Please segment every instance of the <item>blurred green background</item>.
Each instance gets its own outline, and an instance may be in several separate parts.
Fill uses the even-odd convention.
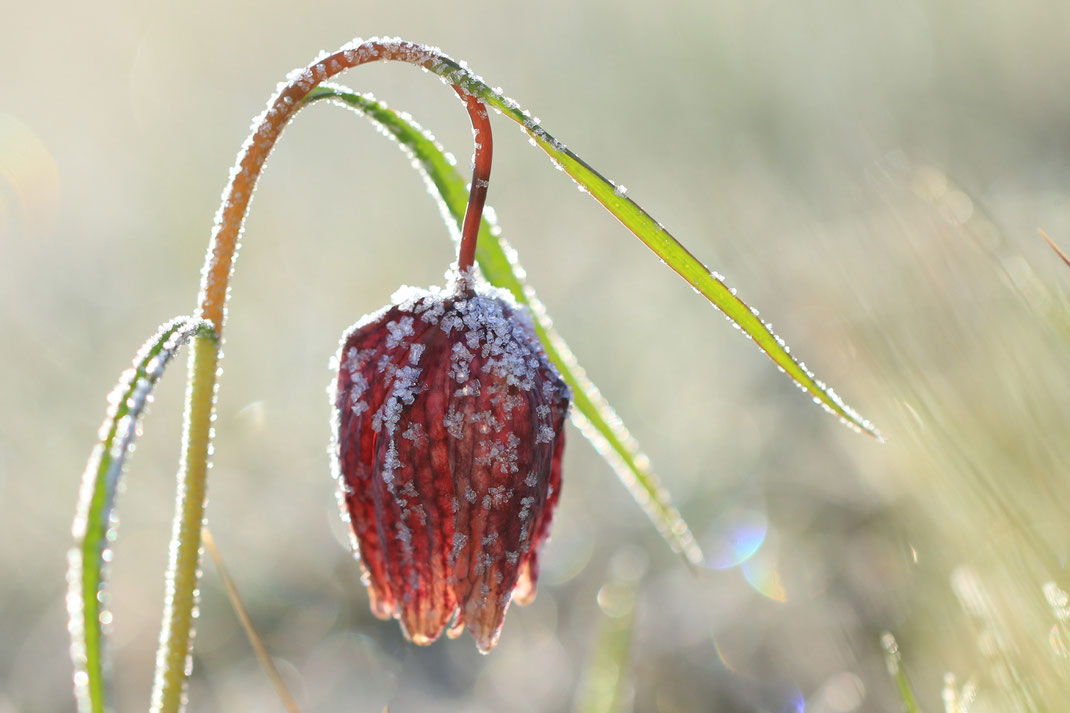
[[[535,604],[510,611],[499,648],[482,658],[468,637],[419,649],[404,643],[396,625],[373,620],[338,515],[328,464],[328,361],[345,326],[386,302],[397,285],[439,283],[453,252],[437,210],[408,161],[363,120],[323,104],[301,114],[274,153],[248,219],[229,315],[208,519],[257,625],[305,711],[586,711],[591,682],[620,673],[619,711],[897,712],[903,705],[879,647],[882,631],[894,632],[923,709],[934,712],[973,699],[969,711],[1061,711],[1068,697],[1068,583],[1070,274],[1034,232],[1039,226],[1070,247],[1069,4],[1057,2],[782,1],[510,3],[143,3],[108,1],[5,4],[0,40],[0,713],[73,710],[63,582],[77,487],[114,381],[159,322],[194,309],[198,276],[220,190],[250,122],[287,71],[358,35],[395,34],[440,46],[541,117],[544,126],[636,199],[763,313],[808,365],[888,435],[885,446],[838,426],[615,221],[499,118],[490,202],[563,337],[642,444],[707,552],[709,566],[694,574],[672,554],[606,466],[572,429],[563,493]],[[146,708],[158,629],[180,433],[183,366],[165,379],[128,472],[112,574],[116,700],[120,711]],[[205,566],[190,711],[280,710],[209,564]],[[370,66],[341,78],[414,115],[467,165],[471,129],[452,92],[408,66]]]

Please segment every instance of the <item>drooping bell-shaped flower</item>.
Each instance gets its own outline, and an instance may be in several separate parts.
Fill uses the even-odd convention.
[[[380,618],[398,618],[407,637],[417,644],[429,644],[447,629],[455,637],[467,626],[484,653],[495,645],[510,601],[526,604],[535,596],[538,549],[546,537],[559,490],[564,421],[569,405],[569,390],[542,350],[529,315],[507,292],[477,285],[473,273],[452,274],[445,289],[402,288],[393,296],[393,305],[362,319],[344,334],[338,357],[333,448],[343,516],[348,518],[374,613]]]

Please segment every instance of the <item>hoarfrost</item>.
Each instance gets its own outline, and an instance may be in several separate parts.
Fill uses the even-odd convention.
[[[366,391],[369,385],[365,376],[359,372],[353,374],[351,383],[350,396],[354,405],[358,402]]]
[[[458,389],[454,392],[454,397],[460,397],[479,396],[481,392],[481,387],[478,380],[472,379],[462,387]]]
[[[411,559],[413,554],[412,537],[412,531],[402,522],[398,522],[396,527],[397,533],[397,539],[401,544],[407,559]]]
[[[449,434],[456,439],[461,439],[463,436],[464,415],[451,406],[443,420],[443,424]]]
[[[372,428],[378,432],[380,426],[385,426],[388,434],[393,434],[401,415],[403,404],[410,405],[414,402],[415,396],[426,388],[419,385],[419,380],[421,369],[411,366],[405,366],[395,370],[395,379],[388,397],[373,418]]]
[[[395,471],[403,466],[399,459],[396,445],[392,440],[389,444],[383,463],[382,478],[389,489],[392,485]]]
[[[474,355],[464,347],[465,346],[458,342],[453,345],[450,356],[451,364],[449,371],[449,375],[456,381],[463,384],[469,380],[469,367]]]
[[[532,495],[521,499],[521,509],[517,516],[519,520],[523,520],[527,519],[535,502],[535,498]]]
[[[423,426],[419,423],[413,421],[409,423],[408,428],[402,433],[402,437],[413,442],[415,444],[419,444],[420,439],[426,439],[426,435],[423,430]]]
[[[475,575],[481,574],[492,567],[495,559],[493,556],[488,553],[484,552],[477,557],[475,565],[473,569]],[[486,589],[487,585],[483,584],[483,588]],[[484,592],[484,598],[487,596]],[[484,540],[484,544],[486,544],[486,540]]]
[[[482,504],[483,508],[489,510],[493,508],[499,508],[505,505],[511,498],[513,494],[513,490],[507,490],[504,485],[501,485],[488,488],[488,494],[483,497]]]
[[[471,415],[468,420],[470,424],[474,425],[480,433],[485,435],[493,431],[499,431],[503,428],[504,424],[496,418],[491,410],[485,410]]]
[[[345,367],[351,374],[355,374],[363,369],[371,357],[374,353],[373,349],[359,350],[352,346],[347,352],[346,356]]]
[[[413,325],[413,318],[409,316],[404,316],[396,322],[391,322],[386,325],[389,335],[386,340],[386,349],[395,349],[405,338],[414,334]]]

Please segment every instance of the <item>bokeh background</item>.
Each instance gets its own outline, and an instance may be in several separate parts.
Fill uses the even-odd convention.
[[[443,3],[5,2],[0,16],[0,713],[73,710],[63,581],[77,486],[114,381],[159,322],[193,309],[202,259],[219,193],[248,126],[285,72],[358,35],[394,34],[441,46],[541,117],[545,127],[617,182],[763,313],[808,365],[886,433],[886,445],[850,432],[819,410],[712,309],[500,118],[490,202],[561,333],[643,446],[707,552],[707,566],[693,573],[668,549],[605,464],[572,429],[562,497],[535,604],[510,612],[499,648],[483,658],[467,637],[420,650],[403,642],[396,624],[373,620],[337,512],[327,458],[329,359],[345,326],[385,302],[398,285],[439,283],[453,251],[436,208],[407,160],[360,118],[323,104],[300,115],[273,156],[252,208],[230,303],[209,522],[267,645],[306,711],[599,711],[829,713],[902,710],[903,699],[887,669],[880,638],[892,631],[923,710],[1060,711],[1068,698],[1066,604],[1070,442],[1070,272],[1036,235],[1039,226],[1070,247],[1069,4],[1053,1],[944,3],[933,0],[623,3],[611,0]],[[128,473],[113,569],[113,646],[118,710],[146,708],[158,629],[180,433],[183,366],[165,378]],[[238,626],[212,565],[205,564],[190,711],[283,710]],[[466,164],[471,130],[452,92],[411,67],[369,65],[342,78],[413,114]]]

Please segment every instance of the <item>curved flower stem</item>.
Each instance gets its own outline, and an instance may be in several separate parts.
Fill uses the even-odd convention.
[[[347,69],[376,60],[390,60],[406,62],[440,74],[457,64],[437,50],[414,43],[397,40],[370,40],[359,44],[351,44],[332,54],[322,57],[304,69],[289,74],[288,81],[272,99],[267,109],[256,121],[256,129],[243,145],[217,215],[206,263],[202,275],[200,302],[201,316],[213,323],[218,333],[222,333],[227,290],[240,235],[251,198],[266,159],[287,123],[300,108],[302,99],[320,83]],[[469,73],[461,72],[454,83],[448,75],[446,79],[464,98],[470,94],[466,85]]]
[[[479,99],[454,86],[455,90],[465,102],[473,124],[474,146],[473,173],[469,197],[464,219],[458,257],[458,270],[462,273],[472,267],[475,257],[477,241],[482,215],[486,200],[492,163],[493,145],[491,128],[485,104]]]
[[[256,128],[243,145],[222,198],[202,275],[197,316],[211,323],[217,336],[222,337],[229,283],[248,206],[267,157],[287,123],[302,106],[302,100],[321,82],[347,69],[376,60],[392,60],[410,63],[439,74],[464,98],[472,118],[477,147],[472,192],[473,227],[463,233],[472,237],[460,247],[473,254],[490,168],[490,136],[485,107],[467,91],[471,76],[454,62],[438,50],[399,40],[371,40],[350,43],[335,53],[321,57],[304,69],[292,72],[255,123]],[[191,351],[184,422],[184,441],[165,590],[165,603],[151,704],[152,713],[176,713],[184,708],[186,682],[192,667],[191,651],[206,497],[206,489],[220,354],[218,340],[198,336]],[[486,150],[479,149],[485,140]]]

